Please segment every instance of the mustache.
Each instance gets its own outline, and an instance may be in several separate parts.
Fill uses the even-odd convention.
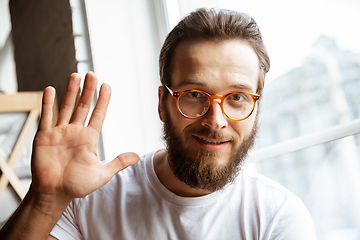
[[[201,137],[210,138],[215,140],[224,141],[230,141],[234,140],[234,137],[230,135],[225,134],[222,132],[218,131],[214,131],[210,129],[206,128],[198,128],[194,129],[190,129],[186,131],[187,138],[188,137],[195,135]]]

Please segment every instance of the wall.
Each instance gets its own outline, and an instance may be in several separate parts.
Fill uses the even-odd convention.
[[[58,97],[58,102],[61,103],[64,96],[68,78],[71,73],[77,71],[75,56],[74,38],[72,31],[72,19],[69,1],[41,0],[11,0],[9,4],[12,24],[13,41],[15,49],[14,55],[15,57],[18,86],[18,91],[37,91],[42,90],[49,85],[53,86],[57,89]]]

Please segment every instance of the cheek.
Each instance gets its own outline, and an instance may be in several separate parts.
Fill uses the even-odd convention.
[[[254,112],[249,118],[243,121],[237,122],[232,122],[232,124],[231,125],[238,135],[241,141],[252,133],[253,128],[255,124],[256,118],[256,112]]]
[[[193,122],[194,124],[194,120],[188,119],[183,116],[179,111],[176,105],[176,102],[174,101],[168,101],[167,104],[168,116],[171,122],[173,127],[175,130],[177,134],[182,134]]]
[[[177,108],[176,101],[173,99],[168,98],[167,104],[169,113],[171,117],[173,117],[178,118],[180,114]]]

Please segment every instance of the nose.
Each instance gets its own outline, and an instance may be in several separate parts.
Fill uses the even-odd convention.
[[[207,113],[201,118],[202,120],[202,125],[215,131],[222,129],[227,127],[228,123],[226,116],[223,114],[221,106],[221,100],[219,99],[214,99],[211,104]]]

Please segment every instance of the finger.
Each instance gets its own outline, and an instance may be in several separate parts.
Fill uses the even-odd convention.
[[[140,158],[139,157],[137,154],[130,152],[128,153],[124,153],[118,156],[113,160],[105,165],[104,166],[106,170],[106,175],[108,179],[111,179],[115,174],[124,169],[138,162]]]
[[[105,117],[108,105],[110,100],[111,94],[111,89],[109,85],[105,84],[103,84],[100,89],[98,100],[94,109],[88,125],[98,131],[100,131],[102,127]]]
[[[75,104],[76,98],[79,88],[81,80],[80,74],[74,73],[70,75],[69,80],[64,98],[62,104],[56,126],[63,125],[67,125],[69,122],[71,118]]]
[[[53,115],[53,107],[55,96],[55,89],[52,87],[47,87],[44,91],[42,101],[42,109],[41,116],[39,124],[39,130],[46,130],[50,128],[51,128],[52,121]]]
[[[93,72],[88,72],[85,77],[85,80],[81,95],[77,106],[75,112],[72,122],[73,123],[77,124],[84,125],[87,116],[92,102],[95,91],[97,84],[97,78]]]

